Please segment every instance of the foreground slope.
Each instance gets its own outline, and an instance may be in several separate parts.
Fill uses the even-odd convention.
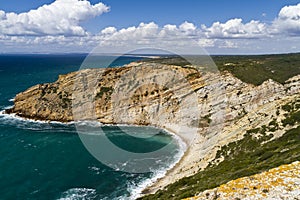
[[[246,198],[250,200],[269,199],[297,199],[300,195],[300,162],[297,161],[290,164],[282,165],[276,168],[248,177],[241,178],[231,181],[220,186],[216,188],[208,190],[202,192],[196,196],[185,199],[186,200],[200,200],[205,199],[209,200],[218,199],[244,199]]]

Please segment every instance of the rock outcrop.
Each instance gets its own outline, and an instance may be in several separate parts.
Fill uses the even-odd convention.
[[[300,162],[296,160],[296,162],[278,167],[265,172],[248,177],[238,178],[240,179],[233,180],[216,188],[204,191],[197,195],[197,196],[185,199],[186,200],[209,200],[220,199],[224,200],[241,199],[257,200],[268,199],[298,199],[300,195]]]
[[[173,131],[184,139],[188,144],[188,149],[186,154],[178,164],[166,176],[148,189],[145,193],[152,193],[181,178],[192,175],[206,167],[214,158],[220,147],[241,138],[247,130],[266,125],[275,120],[278,127],[272,133],[274,137],[280,137],[288,127],[284,126],[281,122],[285,115],[285,111],[280,109],[282,105],[300,98],[300,76],[295,76],[282,84],[269,80],[258,86],[245,83],[227,72],[199,72],[198,67],[169,65],[154,63],[141,62],[137,63],[131,63],[120,68],[98,69],[87,69],[59,76],[57,82],[37,85],[17,95],[14,102],[14,107],[5,112],[27,118],[41,120],[50,120],[66,122],[76,120],[96,120],[102,123],[119,124],[125,123],[130,124],[146,125],[150,124]],[[188,133],[193,132],[192,138]]]
[[[39,120],[46,120],[66,122],[77,120],[89,120],[92,116],[87,108],[92,103],[95,110],[93,117],[103,123],[121,123],[147,125],[159,120],[155,118],[161,114],[163,108],[169,112],[176,112],[179,99],[183,100],[190,95],[185,92],[192,92],[202,86],[202,81],[196,79],[198,75],[196,69],[176,66],[133,63],[121,68],[95,69],[87,69],[59,76],[58,80],[53,83],[47,83],[34,86],[23,92],[16,95],[14,102],[14,107],[6,111],[8,113],[14,113],[21,117]],[[193,80],[187,76],[192,75]]]

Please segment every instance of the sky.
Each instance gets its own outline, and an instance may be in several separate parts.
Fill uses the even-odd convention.
[[[90,53],[96,47],[97,51],[105,53],[121,53],[140,48],[156,48],[188,54],[200,52],[202,49],[210,54],[262,54],[300,52],[300,1],[288,0],[253,0],[249,1],[233,0],[217,0],[203,1],[187,0],[183,1],[133,0],[128,1],[122,0],[33,0],[11,0],[0,2],[0,53]]]

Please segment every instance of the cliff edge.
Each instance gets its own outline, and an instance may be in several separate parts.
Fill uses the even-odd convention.
[[[248,137],[261,143],[267,143],[283,136],[287,131],[297,128],[299,124],[300,80],[300,74],[289,79],[282,84],[270,79],[257,86],[242,81],[228,72],[199,72],[195,66],[185,66],[147,62],[136,62],[118,68],[98,69],[86,69],[60,76],[56,82],[36,85],[23,92],[16,95],[13,108],[6,110],[6,113],[13,113],[21,117],[38,120],[69,122],[75,120],[96,120],[102,123],[121,124],[153,125],[171,130],[180,135],[183,131],[196,130],[196,135],[189,143],[188,149],[185,155],[181,160],[166,176],[144,191],[144,195],[159,191],[169,193],[168,198],[177,198],[192,196],[200,192],[196,190],[191,193],[187,193],[181,196],[164,191],[164,188],[171,183],[175,183],[185,177],[191,177],[211,166],[217,166],[225,160],[230,151],[221,152],[222,148]],[[190,187],[186,187],[180,191],[177,186],[178,192],[184,193]],[[152,199],[156,196],[146,196],[145,199]],[[297,160],[300,156],[295,156],[291,162]],[[170,76],[170,71],[177,76]],[[89,114],[92,106],[93,114]],[[187,129],[180,129],[183,125]]]

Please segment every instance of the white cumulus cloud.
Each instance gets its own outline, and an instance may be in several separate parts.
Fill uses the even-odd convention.
[[[100,45],[105,46],[130,46],[130,45],[134,47],[142,45],[149,45],[149,44],[158,46],[179,45],[187,45],[192,42],[196,42],[200,39],[199,37],[201,34],[193,23],[185,22],[178,26],[170,24],[164,25],[163,27],[159,27],[155,22],[151,22],[149,23],[141,23],[137,26],[120,29],[119,30],[114,27],[108,27],[102,30],[97,37],[98,41],[100,41]],[[211,46],[214,44],[206,41],[197,43],[200,44]]]
[[[300,4],[283,7],[273,21],[269,22],[265,22],[254,20],[244,21],[240,18],[236,18],[223,22],[216,21],[210,25],[196,24],[186,21],[181,24],[167,24],[160,26],[154,22],[142,22],[134,26],[122,28],[111,26],[105,28],[101,30],[96,34],[90,33],[81,26],[81,22],[100,15],[109,11],[109,7],[101,3],[91,5],[89,1],[85,0],[57,0],[49,5],[45,5],[35,10],[20,14],[10,13],[0,10],[0,45],[8,52],[17,48],[30,49],[58,52],[62,51],[69,52],[87,52],[99,45],[104,52],[118,52],[122,49],[133,49],[142,47],[157,47],[161,48],[176,47],[180,48],[185,46],[189,53],[200,47],[211,49],[218,49],[222,52],[226,51],[230,53],[254,52],[255,53],[264,51],[266,49],[270,52],[275,52],[279,50],[283,52],[295,51],[300,50],[300,46],[294,45],[299,43],[300,39]]]
[[[190,23],[186,21],[180,25],[179,28],[180,30],[184,32],[188,35],[191,35],[196,34],[196,29],[197,29],[195,25],[192,23]]]
[[[68,36],[75,35],[81,36],[86,34],[86,32],[82,26],[81,27],[79,23],[93,17],[98,16],[105,12],[109,12],[109,7],[101,3],[91,5],[89,1],[85,0],[57,0],[51,4],[42,6],[37,9],[22,13],[19,14],[11,12],[7,13],[1,10],[0,11],[0,34],[9,35],[34,35],[38,36],[49,35],[64,35]]]
[[[224,23],[217,22],[213,23],[211,27],[207,27],[204,25],[201,26],[202,30],[208,38],[258,38],[266,35],[266,26],[265,24],[258,21],[253,20],[249,22],[244,24],[240,18],[234,18],[236,19],[231,19]]]
[[[300,3],[296,5],[287,6],[283,7],[280,11],[277,18],[274,20],[273,25],[273,29],[274,33],[279,34],[285,33],[286,34],[296,36],[300,36]]]
[[[101,34],[106,35],[112,35],[113,34],[118,30],[114,27],[107,27],[101,31]]]

